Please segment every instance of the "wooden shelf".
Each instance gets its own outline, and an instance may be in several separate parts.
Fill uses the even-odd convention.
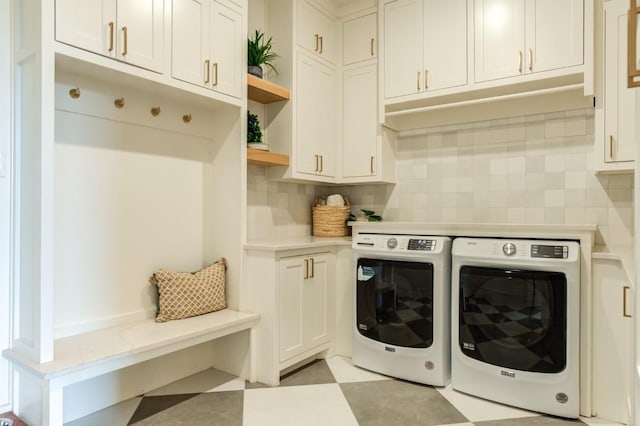
[[[275,102],[289,100],[290,98],[290,91],[283,87],[248,74],[247,76],[248,94],[249,99],[263,104],[267,104]]]
[[[253,149],[247,148],[247,159],[248,164],[264,166],[270,167],[273,166],[289,166],[289,156],[287,155],[269,152],[260,150]]]

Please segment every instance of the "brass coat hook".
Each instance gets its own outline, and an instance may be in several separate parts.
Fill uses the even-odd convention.
[[[72,99],[77,99],[79,98],[81,93],[79,88],[73,88],[69,90],[69,94]]]
[[[152,107],[150,111],[152,116],[156,117],[157,116],[160,114],[161,110],[161,108],[159,107]]]
[[[190,114],[186,114],[188,115],[183,115],[182,119],[184,123],[190,123],[192,119],[192,115]]]
[[[115,107],[119,109],[124,107],[125,105],[125,101],[123,97],[121,97],[119,98],[114,100],[114,103]]]

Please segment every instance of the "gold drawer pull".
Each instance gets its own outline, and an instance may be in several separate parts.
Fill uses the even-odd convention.
[[[124,45],[122,55],[125,56],[128,54],[128,30],[126,26],[125,26],[122,28],[124,40]]]
[[[623,317],[630,318],[633,316],[631,314],[627,312],[627,292],[630,288],[630,286],[624,286],[623,289]]]

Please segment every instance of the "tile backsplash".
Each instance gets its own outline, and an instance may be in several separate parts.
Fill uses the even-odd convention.
[[[249,167],[248,185],[249,239],[310,235],[311,204],[316,196],[339,192],[350,198],[354,213],[361,208],[369,208],[381,214],[388,221],[448,223],[598,224],[597,243],[619,246],[633,246],[633,174],[594,175],[594,117],[591,108],[571,111],[432,128],[401,135],[398,142],[397,185],[374,185],[331,187],[272,182],[265,178],[263,168]]]

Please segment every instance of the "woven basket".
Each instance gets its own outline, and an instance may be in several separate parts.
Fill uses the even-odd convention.
[[[320,205],[322,199],[316,199],[312,207],[312,236],[331,237],[347,236],[349,232],[347,222],[350,212],[350,204],[347,198],[344,196],[345,206],[330,206]]]

